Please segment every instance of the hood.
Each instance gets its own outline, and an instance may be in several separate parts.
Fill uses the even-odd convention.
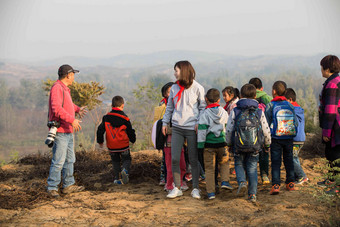
[[[220,107],[210,108],[206,109],[207,114],[209,114],[209,115],[214,122],[214,123],[219,124],[220,124],[227,121],[228,117],[228,115],[226,111],[221,107],[219,106]]]
[[[261,98],[263,96],[268,94],[264,91],[258,90],[256,90],[256,98]]]
[[[273,99],[271,102],[280,101],[287,101],[286,97],[282,96],[277,96],[274,98]]]
[[[259,103],[258,102],[257,100],[253,99],[245,99],[244,98],[240,99],[237,103],[237,107],[242,109],[243,108],[255,107],[257,108]]]

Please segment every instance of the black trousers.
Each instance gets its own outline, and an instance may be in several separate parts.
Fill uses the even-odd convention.
[[[326,143],[325,152],[326,159],[328,160],[331,168],[335,167],[340,168],[340,163],[335,164],[334,161],[338,159],[340,159],[340,145],[336,145],[335,147],[331,147],[331,142],[327,142],[329,143]],[[334,170],[330,170],[329,173],[330,173],[333,175],[329,178],[332,180],[335,178],[331,177],[339,174],[339,171]]]
[[[124,152],[114,152],[110,153],[111,159],[112,159],[114,174],[114,178],[115,180],[119,180],[120,178],[121,166],[121,162],[122,164],[123,169],[126,169],[128,173],[130,172],[131,160],[130,150],[128,150]]]

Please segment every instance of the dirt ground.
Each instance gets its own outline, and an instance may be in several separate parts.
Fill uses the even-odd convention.
[[[69,195],[56,199],[49,199],[45,190],[50,162],[49,154],[25,157],[17,163],[4,166],[0,169],[0,226],[60,226],[169,226],[295,226],[335,226],[340,225],[340,218],[339,199],[331,202],[322,198],[321,190],[315,185],[322,175],[324,163],[323,159],[317,155],[306,155],[301,158],[303,167],[310,180],[306,185],[299,187],[297,191],[289,192],[282,187],[280,194],[275,196],[269,195],[270,186],[259,183],[257,204],[252,204],[244,198],[235,197],[237,185],[235,175],[231,175],[231,184],[235,188],[232,192],[221,190],[214,200],[207,200],[204,181],[200,181],[202,199],[198,200],[190,196],[191,189],[185,192],[183,196],[172,200],[166,198],[166,192],[158,185],[159,173],[160,154],[156,151],[143,151],[132,154],[133,160],[129,184],[120,186],[112,185],[112,167],[109,155],[104,153],[95,153],[77,152],[77,161],[75,165],[75,173],[77,184],[85,186],[86,191]],[[284,172],[282,168],[281,177],[284,182]]]

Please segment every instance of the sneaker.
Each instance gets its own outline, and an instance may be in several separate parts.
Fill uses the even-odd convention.
[[[332,187],[332,188],[324,192],[327,194],[330,195],[334,195],[338,194],[339,196],[339,192],[340,186],[335,186],[337,187]]]
[[[280,185],[276,184],[275,183],[272,187],[271,192],[270,190],[270,195],[275,195],[279,194],[280,190]]]
[[[320,186],[324,187],[332,185],[334,182],[329,180],[330,179],[326,179],[323,181],[317,182],[317,185]]]
[[[233,190],[233,188],[228,181],[222,181],[221,183],[221,187],[222,189]]]
[[[160,186],[164,186],[166,184],[165,179],[161,179],[159,183]]]
[[[183,195],[182,191],[176,187],[174,187],[174,189],[169,192],[167,196],[167,198],[175,198]]]
[[[185,180],[188,182],[190,182],[192,179],[192,174],[191,173],[187,173],[185,176]]]
[[[84,186],[81,186],[71,185],[67,187],[62,189],[62,193],[66,194],[78,192],[84,191],[85,187],[84,189]]]
[[[270,181],[267,175],[263,175],[262,178],[262,183],[265,185],[270,184]]]
[[[246,182],[241,182],[238,188],[236,195],[240,197],[244,196],[247,190],[247,186]]]
[[[248,200],[253,203],[256,203],[256,195],[255,194],[251,194],[250,196],[249,194]]]
[[[185,191],[187,191],[189,188],[186,183],[187,182],[183,181],[181,186],[180,189],[180,190]]]
[[[195,188],[194,188],[191,193],[191,195],[193,198],[200,199],[201,198],[199,189]]]
[[[208,199],[212,200],[210,199],[215,199],[215,193],[213,192],[212,193],[208,193],[208,195],[207,193]]]
[[[60,197],[59,192],[58,194],[57,190],[47,190],[48,195],[51,197],[56,198]]]
[[[121,172],[122,180],[123,184],[127,184],[129,182],[129,178],[128,171],[124,168]]]
[[[296,189],[295,190],[295,186],[294,182],[289,182],[291,183],[286,184],[286,189],[289,191],[295,191]]]
[[[122,185],[124,183],[120,180],[114,180],[114,184],[117,185]]]
[[[199,176],[199,181],[202,181],[206,179],[204,178],[206,178],[204,174],[203,174]]]
[[[300,185],[304,184],[305,183],[309,180],[307,177],[303,177],[299,179],[299,180],[295,182],[295,184]]]

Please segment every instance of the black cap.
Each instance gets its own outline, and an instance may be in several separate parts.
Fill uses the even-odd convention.
[[[75,73],[79,73],[79,70],[75,70],[69,65],[65,64],[65,65],[60,66],[58,71],[58,75],[60,76],[67,75],[67,74],[72,72]]]

